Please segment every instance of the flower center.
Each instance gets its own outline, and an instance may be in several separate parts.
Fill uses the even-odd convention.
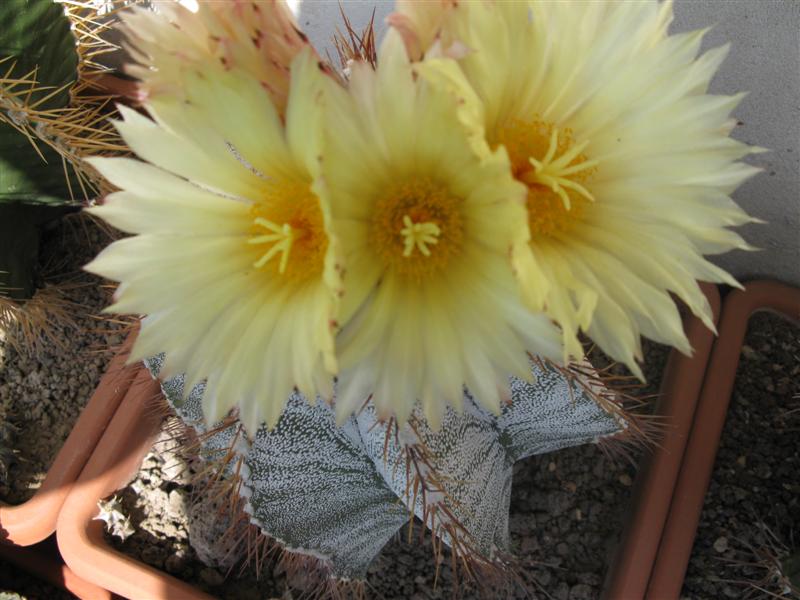
[[[404,240],[404,246],[403,257],[409,257],[416,248],[425,256],[430,256],[431,253],[427,246],[429,244],[437,244],[439,236],[441,232],[440,228],[432,221],[414,223],[408,215],[404,215],[403,220],[405,227],[401,230]]]
[[[253,264],[254,268],[294,281],[304,281],[322,272],[328,242],[318,198],[312,192],[308,183],[299,181],[270,182],[261,201],[252,207],[253,223],[247,243],[255,249],[257,257]]]
[[[584,184],[596,170],[597,161],[588,159],[582,152],[590,142],[575,143],[570,129],[558,129],[551,124],[537,120],[530,122],[513,119],[499,129],[496,144],[505,146],[510,158],[514,177],[528,186],[527,205],[532,239],[542,235],[549,236],[566,231],[577,220],[594,197]]]
[[[389,188],[377,202],[370,231],[370,242],[386,265],[398,274],[416,281],[420,281],[444,269],[452,257],[460,250],[463,234],[463,229],[460,211],[460,199],[455,197],[446,187],[427,178],[414,178],[399,183]]]

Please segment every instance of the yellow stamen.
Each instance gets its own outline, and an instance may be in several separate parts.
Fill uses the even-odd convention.
[[[441,230],[435,223],[428,221],[429,222],[414,223],[408,215],[404,215],[403,220],[404,228],[400,231],[404,238],[404,246],[403,257],[410,257],[416,247],[425,257],[430,256],[431,253],[427,246],[429,244],[437,244]]]
[[[323,269],[328,242],[324,219],[319,200],[312,191],[309,182],[301,180],[272,178],[265,185],[263,196],[251,208],[252,226],[246,243],[251,250],[253,266],[269,277],[281,277],[285,284],[299,284],[319,275]]]
[[[562,200],[567,211],[571,208],[571,203],[568,195],[564,188],[572,189],[588,200],[594,202],[594,196],[583,186],[571,180],[567,176],[591,169],[597,165],[597,160],[584,160],[576,164],[571,164],[575,159],[579,159],[581,151],[588,145],[588,140],[575,146],[554,160],[558,147],[558,130],[553,128],[547,153],[544,158],[540,161],[532,157],[528,160],[535,170],[526,172],[521,179],[528,184],[542,184],[554,191]]]
[[[252,238],[248,240],[248,244],[254,244],[273,243],[272,247],[257,261],[253,264],[255,268],[260,268],[270,261],[271,259],[280,254],[279,273],[282,274],[285,272],[294,238],[295,236],[289,223],[285,223],[281,226],[263,217],[259,217],[254,220],[255,225],[259,225],[274,233]]]
[[[451,259],[461,252],[463,229],[461,210],[461,200],[446,187],[434,180],[423,176],[412,176],[384,189],[376,202],[370,230],[370,242],[388,270],[417,283],[444,270]]]
[[[576,143],[569,128],[558,128],[550,123],[538,120],[527,121],[512,119],[498,129],[494,138],[494,143],[505,147],[511,160],[514,176],[528,187],[527,207],[532,240],[539,236],[552,236],[566,231],[578,221],[586,208],[595,198],[586,184],[599,163],[595,160],[591,160],[583,153],[589,144],[588,140]]]

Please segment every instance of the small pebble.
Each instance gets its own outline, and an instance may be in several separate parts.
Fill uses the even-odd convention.
[[[177,489],[173,489],[168,496],[168,504],[171,515],[179,517],[186,512],[186,500],[185,493],[183,493]]]
[[[562,581],[558,585],[552,594],[553,598],[560,600],[568,600],[570,589],[567,583]]]
[[[592,600],[596,597],[592,589],[589,585],[584,584],[580,583],[582,584],[577,584],[570,588],[568,599],[571,600]]]
[[[751,346],[744,344],[741,349],[741,353],[744,358],[748,360],[752,360],[757,358],[757,353]]]
[[[619,482],[623,485],[627,487],[629,487],[633,484],[632,479],[627,473],[623,473],[625,474],[620,475],[618,479]]]
[[[163,564],[163,553],[161,549],[155,546],[145,547],[143,551],[142,549],[141,557],[143,561],[160,569]]]
[[[717,553],[722,553],[726,552],[729,546],[728,543],[728,539],[725,537],[720,537],[714,542],[713,547]]]
[[[171,554],[165,561],[165,569],[172,574],[176,574],[181,572],[185,564],[185,560],[184,557],[177,554]]]
[[[740,598],[741,594],[740,590],[729,585],[723,588],[723,594],[728,598]]]
[[[220,573],[214,569],[210,568],[205,568],[200,571],[200,578],[202,582],[210,586],[217,586],[221,585],[224,581],[224,577]]]

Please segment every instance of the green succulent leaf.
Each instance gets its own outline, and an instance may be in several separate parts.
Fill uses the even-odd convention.
[[[68,87],[41,105],[42,109],[62,108],[69,103],[69,85],[76,81],[78,60],[74,37],[62,6],[51,0],[4,0],[0,5],[0,57],[11,57],[16,64],[13,75],[22,76],[37,68],[36,79],[41,86],[50,86],[57,88]],[[31,97],[31,102],[36,102],[50,92],[40,92],[38,96]]]
[[[71,190],[79,190],[79,184],[71,169],[66,169],[59,153],[38,139],[35,147],[32,140],[47,134],[42,122],[32,118],[33,111],[48,111],[54,118],[70,101],[70,89],[77,79],[78,57],[72,32],[62,6],[50,0],[1,0],[0,5],[0,133],[0,288],[11,297],[21,300],[30,298],[34,293],[41,226],[49,221],[57,220],[65,211],[64,205],[71,205]]]
[[[70,99],[69,90],[77,77],[78,57],[72,32],[62,6],[50,0],[1,0],[0,5],[0,60],[5,60],[0,66],[0,97],[2,101],[0,119],[0,202],[19,201],[52,204],[64,204],[71,200],[67,176],[74,190],[78,190],[77,180],[64,169],[60,155],[41,141],[37,143],[38,153],[29,138],[11,125],[37,127],[37,123],[30,122],[24,111],[13,108],[21,102],[40,111],[56,111],[67,106]],[[15,83],[8,80],[24,78],[31,83]]]

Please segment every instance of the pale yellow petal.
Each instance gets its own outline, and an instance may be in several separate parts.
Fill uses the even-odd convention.
[[[529,247],[511,243],[511,262],[528,306],[534,311],[544,311],[561,326],[566,357],[580,355],[579,334],[587,334],[608,353],[640,376],[640,335],[691,352],[670,293],[681,299],[712,329],[711,310],[696,281],[737,282],[701,255],[751,247],[737,234],[725,228],[755,222],[728,198],[732,191],[758,170],[737,161],[758,150],[729,138],[732,112],[743,96],[714,96],[706,94],[711,80],[728,53],[727,45],[699,54],[705,30],[669,36],[672,3],[599,1],[581,4],[532,0],[525,2],[465,2],[446,12],[437,24],[438,39],[459,40],[472,51],[457,60],[460,75],[453,64],[427,60],[417,71],[451,91],[471,86],[483,106],[483,123],[489,145],[506,148],[515,177],[528,188]],[[399,27],[408,39],[414,9]]]
[[[120,107],[124,120],[115,122],[115,125],[127,144],[140,158],[202,186],[224,193],[244,198],[253,198],[258,196],[263,185],[259,177],[247,169],[245,165],[239,162],[221,138],[215,135],[208,146],[200,146],[197,142],[197,136],[192,140],[182,138],[132,110]]]
[[[416,73],[397,34],[389,33],[379,55],[379,71],[375,72],[368,65],[353,64],[349,91],[331,91],[326,146],[330,151],[323,165],[325,183],[331,196],[334,230],[339,234],[346,260],[345,316],[337,341],[340,363],[336,407],[339,418],[360,409],[369,398],[380,416],[404,421],[418,403],[432,424],[440,420],[446,405],[460,410],[463,402],[464,385],[473,384],[476,400],[495,411],[506,398],[509,374],[529,375],[528,352],[562,357],[559,330],[544,315],[534,316],[525,308],[508,259],[515,244],[527,243],[523,186],[512,179],[505,150],[490,151],[484,143],[483,157],[471,149],[463,115],[459,115],[457,86],[448,84],[446,67],[442,78]],[[431,194],[430,202],[443,202],[429,213],[445,220],[427,223],[436,232],[427,253],[408,253],[401,243],[392,250],[393,240],[401,239],[401,231],[381,228],[394,226],[379,215],[381,210],[392,210],[393,203],[409,203],[410,214]],[[403,270],[420,257],[439,256],[452,243],[452,257],[447,259],[419,258],[420,269],[426,269],[424,260],[446,260],[435,274],[416,279]],[[397,227],[408,227],[409,214],[397,213]]]

